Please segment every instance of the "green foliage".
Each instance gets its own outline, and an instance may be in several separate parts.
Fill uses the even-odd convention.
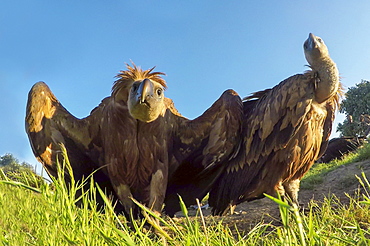
[[[363,136],[368,126],[364,124],[359,121],[361,115],[366,114],[370,114],[370,81],[362,80],[358,85],[357,83],[354,87],[350,87],[347,92],[345,99],[341,103],[340,108],[340,112],[344,113],[348,116],[351,115],[353,119],[353,123],[349,122],[346,118],[343,123],[338,123],[337,131],[341,133],[341,136],[355,137],[356,136]]]
[[[35,173],[32,166],[29,164],[25,162],[20,163],[18,159],[16,158],[11,154],[8,153],[0,157],[0,173],[1,173],[5,174],[8,179],[26,184],[30,186],[38,188],[39,187],[45,182],[43,178]]]
[[[8,153],[0,157],[0,168],[3,168],[4,171],[19,171],[17,170],[23,171],[23,169],[32,169],[32,166],[29,164],[25,162],[20,163],[18,159],[13,156],[12,154]]]
[[[248,232],[234,232],[220,221],[210,219],[206,223],[200,209],[195,217],[190,217],[184,204],[181,205],[185,217],[181,219],[173,219],[157,215],[147,208],[138,203],[146,215],[145,219],[133,221],[129,224],[124,217],[116,215],[107,197],[104,197],[107,202],[105,207],[101,211],[97,211],[94,195],[97,189],[102,194],[101,190],[92,186],[89,192],[83,191],[80,197],[75,196],[83,188],[83,183],[72,180],[69,187],[63,180],[64,171],[71,172],[67,161],[61,164],[58,179],[54,179],[55,189],[45,184],[37,189],[8,180],[2,181],[0,176],[0,206],[7,209],[0,209],[0,244],[5,245],[170,245],[337,245],[370,245],[370,234],[368,230],[370,218],[370,185],[365,176],[359,177],[359,181],[365,191],[362,199],[351,199],[350,204],[346,205],[341,204],[335,197],[328,197],[322,205],[312,202],[307,213],[301,213],[298,209],[279,199],[273,198],[280,210],[280,225],[265,224],[261,222]],[[147,224],[154,225],[156,219],[162,225],[155,230]],[[81,203],[79,207],[75,206],[76,202]]]
[[[4,154],[6,155],[0,157],[0,166],[5,166],[16,165],[18,164],[18,160],[15,158],[14,158],[12,154],[6,153],[8,154]]]

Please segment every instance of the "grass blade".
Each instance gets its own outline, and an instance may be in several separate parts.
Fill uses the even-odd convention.
[[[41,190],[37,188],[30,186],[20,182],[9,180],[0,180],[0,183],[5,184],[7,184],[20,187],[30,190],[37,193],[41,193]]]

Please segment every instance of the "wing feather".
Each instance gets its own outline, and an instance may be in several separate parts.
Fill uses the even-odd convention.
[[[246,124],[246,147],[247,163],[258,163],[258,159],[261,154],[264,156],[269,155],[272,151],[276,151],[285,147],[286,145],[295,134],[297,129],[303,124],[305,116],[309,110],[313,99],[313,86],[305,86],[312,83],[312,77],[308,74],[303,75],[299,74],[291,77],[285,80],[266,93],[259,97],[253,110],[249,112],[245,120]],[[299,87],[299,93],[295,93]]]
[[[271,89],[255,93],[244,100],[244,118],[243,123],[244,147],[232,161],[228,164],[227,171],[223,173],[212,188],[209,200],[210,205],[214,207],[214,214],[222,214],[230,203],[237,204],[241,202],[260,198],[263,193],[271,193],[279,181],[285,171],[289,175],[295,175],[300,166],[294,167],[285,163],[292,163],[296,160],[302,160],[302,166],[315,155],[315,144],[310,142],[315,127],[308,123],[307,117],[311,117],[310,112],[314,102],[314,87],[315,81],[312,73],[305,73],[290,77]],[[308,144],[302,146],[297,140],[306,138]]]
[[[170,176],[165,203],[166,205],[166,212],[171,215],[180,210],[178,197],[178,193],[187,205],[195,204],[195,198],[202,199],[207,193],[217,178],[226,167],[225,163],[236,156],[240,148],[241,138],[241,125],[243,113],[242,101],[235,91],[227,90],[223,94],[213,105],[200,116],[193,120],[188,120],[181,117],[177,117],[177,127],[175,128],[174,145],[173,151],[180,166],[171,167],[176,170]]]
[[[57,178],[57,164],[63,162],[62,150],[61,144],[66,148],[69,160],[73,170],[74,180],[79,181],[86,178],[94,172],[94,180],[99,183],[101,188],[106,190],[108,194],[114,194],[110,181],[103,171],[99,167],[98,163],[101,155],[99,133],[98,128],[100,113],[101,109],[98,108],[92,111],[92,115],[83,119],[78,119],[71,114],[64,108],[44,82],[37,82],[31,89],[29,93],[26,111],[26,131],[28,135],[32,149],[36,157],[43,165],[47,170],[49,174]],[[65,182],[70,182],[69,173],[65,173]],[[104,203],[101,197],[97,193],[97,199],[102,205]],[[85,187],[90,188],[89,180],[87,180]],[[121,209],[118,204],[117,211]]]
[[[335,103],[336,102],[329,102],[326,107],[328,114],[325,120],[324,124],[323,141],[320,147],[320,151],[318,155],[318,158],[320,158],[325,152],[327,148],[329,141],[330,134],[332,130],[332,122],[333,122],[335,117],[335,113],[337,106]]]
[[[60,144],[66,145],[67,141],[67,138],[75,140],[75,144],[80,148],[87,148],[90,141],[87,131],[86,122],[76,118],[67,111],[59,102],[45,83],[39,82],[34,85],[29,93],[26,116],[26,130],[30,140],[32,148],[36,156],[46,165],[50,168],[54,169],[53,165],[55,165],[56,155],[60,153]],[[44,152],[49,153],[48,149],[52,150],[51,155]],[[68,151],[68,146],[66,146]]]

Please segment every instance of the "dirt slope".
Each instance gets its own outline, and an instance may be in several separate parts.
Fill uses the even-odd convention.
[[[309,202],[313,199],[319,202],[323,201],[324,197],[327,197],[332,194],[339,198],[342,203],[347,203],[349,199],[346,194],[353,196],[360,189],[360,184],[355,176],[356,175],[361,177],[361,172],[363,171],[370,181],[370,160],[344,165],[327,174],[322,184],[318,185],[311,190],[301,190],[299,193],[299,198],[300,202],[303,207],[308,207]],[[259,200],[243,203],[237,206],[236,210],[236,214],[223,217],[214,217],[210,216],[210,209],[203,209],[202,211],[205,216],[207,216],[207,220],[216,220],[223,219],[223,221],[231,227],[237,226],[239,230],[247,231],[254,227],[263,218],[264,222],[279,221],[279,214],[278,205],[269,199],[265,198]],[[196,210],[189,212],[195,214]],[[181,217],[180,213],[177,215]]]

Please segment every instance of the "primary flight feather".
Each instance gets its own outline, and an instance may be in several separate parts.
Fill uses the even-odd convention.
[[[168,181],[182,163],[189,163],[188,170],[202,169],[215,166],[230,158],[237,150],[233,142],[239,142],[242,116],[242,102],[239,96],[232,90],[225,91],[215,103],[199,117],[193,120],[189,120],[181,116],[174,107],[172,100],[163,96],[167,85],[162,77],[163,73],[153,72],[153,68],[148,70],[143,70],[135,65],[131,66],[127,65],[127,70],[121,72],[113,86],[111,96],[104,99],[86,118],[78,119],[68,112],[56,98],[44,82],[35,83],[29,94],[26,113],[26,128],[34,154],[52,176],[57,177],[57,166],[61,161],[61,143],[66,147],[74,174],[74,178],[78,181],[94,172],[94,180],[116,199],[120,200],[117,210],[124,211],[127,215],[132,211],[138,215],[138,210],[130,198],[134,198],[157,212],[161,212],[167,189]],[[212,183],[202,183],[187,200],[191,202],[197,197],[204,196]],[[178,202],[172,209],[169,202],[168,210],[177,210]],[[68,183],[70,177],[66,175],[65,178]]]

